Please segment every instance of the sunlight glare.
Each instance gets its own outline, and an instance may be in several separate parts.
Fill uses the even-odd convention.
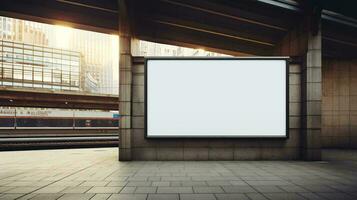
[[[55,29],[56,45],[58,48],[67,49],[69,48],[70,41],[71,35],[73,29],[70,27],[68,27],[60,25],[55,25]]]

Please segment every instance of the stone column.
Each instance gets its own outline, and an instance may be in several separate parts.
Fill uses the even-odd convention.
[[[131,120],[132,86],[132,67],[131,44],[131,37],[128,18],[126,4],[126,0],[118,0],[119,12],[119,63],[119,111],[121,116],[119,123],[119,161],[126,161],[131,160]]]
[[[304,139],[303,142],[302,157],[306,160],[321,160],[321,99],[322,93],[321,76],[322,72],[321,57],[321,30],[320,21],[321,11],[315,8],[311,10],[311,15],[307,22],[308,31],[307,42],[307,50],[305,56],[305,62],[303,66],[302,77],[302,135]]]

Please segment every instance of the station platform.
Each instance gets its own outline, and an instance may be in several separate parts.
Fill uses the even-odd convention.
[[[204,200],[217,199],[235,199],[239,200],[260,199],[357,199],[357,160],[333,160],[330,155],[329,160],[318,162],[290,161],[204,161],[200,162],[186,161],[160,161],[152,162],[148,161],[118,162],[118,148],[94,148],[88,149],[49,150],[0,152],[0,199],[60,199],[91,200],[107,199],[111,200],[118,199],[129,199],[148,200],[159,199],[168,200],[173,199],[177,200],[200,199]],[[332,152],[323,152],[328,154]],[[334,151],[334,155],[338,154]]]

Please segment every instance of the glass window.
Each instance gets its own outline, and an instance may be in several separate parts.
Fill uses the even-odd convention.
[[[31,71],[32,71],[33,67],[32,65],[24,65],[23,68],[24,66],[24,70]]]
[[[38,81],[42,81],[42,71],[34,71],[34,80]]]
[[[34,46],[34,50],[37,51],[43,51],[43,47],[38,46]]]
[[[10,79],[14,78],[13,77],[12,71],[13,72],[11,68],[3,68],[3,75],[4,77],[3,78],[7,79],[6,78]]]
[[[69,74],[62,74],[62,84],[69,85],[70,83],[70,78]]]
[[[22,87],[24,85],[22,83],[18,82],[13,82],[13,86],[18,87]]]
[[[17,48],[23,49],[23,44],[18,43],[14,43],[13,47],[14,46],[15,47],[19,47]]]
[[[38,88],[42,88],[42,84],[33,84],[33,87]]]
[[[23,53],[23,49],[18,48],[14,48],[14,52],[17,53],[21,53],[22,54]]]
[[[61,81],[61,74],[59,73],[53,73],[53,82],[56,83],[60,83]]]
[[[52,87],[52,85],[45,85],[47,84],[43,85],[43,88],[46,88],[51,89]]]
[[[30,45],[24,44],[24,48],[27,49],[31,49],[32,51],[33,47],[34,46]]]
[[[25,70],[24,73],[24,80],[28,80],[32,81],[33,80],[32,75],[32,71],[29,71]]]
[[[52,82],[52,77],[51,73],[48,73],[44,72],[43,77],[43,81],[46,82]]]
[[[51,63],[53,62],[52,58],[44,57],[44,62]]]
[[[46,57],[52,57],[52,53],[46,52],[45,51],[43,55]]]
[[[61,49],[53,49],[53,53],[57,53],[59,56],[61,53]]]
[[[68,55],[64,55],[66,54],[62,55],[62,59],[65,60],[70,60],[70,56]]]
[[[22,80],[23,78],[22,70],[14,70],[14,79],[17,79]]]
[[[39,56],[34,56],[34,60],[38,62],[43,62],[43,57]]]
[[[79,62],[77,61],[73,61],[72,59],[71,64],[73,66],[79,66]]]
[[[8,86],[12,86],[13,84],[13,82],[3,81],[3,85]]]
[[[53,53],[53,57],[56,58],[61,58],[61,54]]]
[[[3,51],[8,52],[13,52],[13,48],[11,47],[5,47],[4,45],[3,50]]]
[[[25,49],[24,52],[24,54],[32,55],[34,53],[32,52],[34,51]]]
[[[23,83],[23,86],[26,87],[33,87],[33,84],[31,83]]]
[[[22,70],[23,66],[20,64],[14,64],[14,67],[12,68]]]
[[[62,70],[65,71],[70,71],[70,66],[66,65],[62,65]]]
[[[62,60],[62,64],[65,65],[70,65],[70,61],[68,60]]]
[[[41,56],[43,55],[43,52],[39,51],[34,51],[34,55]]]

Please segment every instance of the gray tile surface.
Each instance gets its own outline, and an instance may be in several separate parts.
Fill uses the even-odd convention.
[[[349,161],[308,162],[298,161],[179,161],[165,162],[161,161],[151,162],[117,162],[117,148],[103,148],[98,149],[45,150],[37,151],[0,152],[0,199],[38,200],[65,199],[80,199],[103,200],[125,199],[152,200],[158,199],[173,200],[200,199],[236,200],[297,199],[325,199],[329,200],[340,199],[357,199],[357,161]]]

